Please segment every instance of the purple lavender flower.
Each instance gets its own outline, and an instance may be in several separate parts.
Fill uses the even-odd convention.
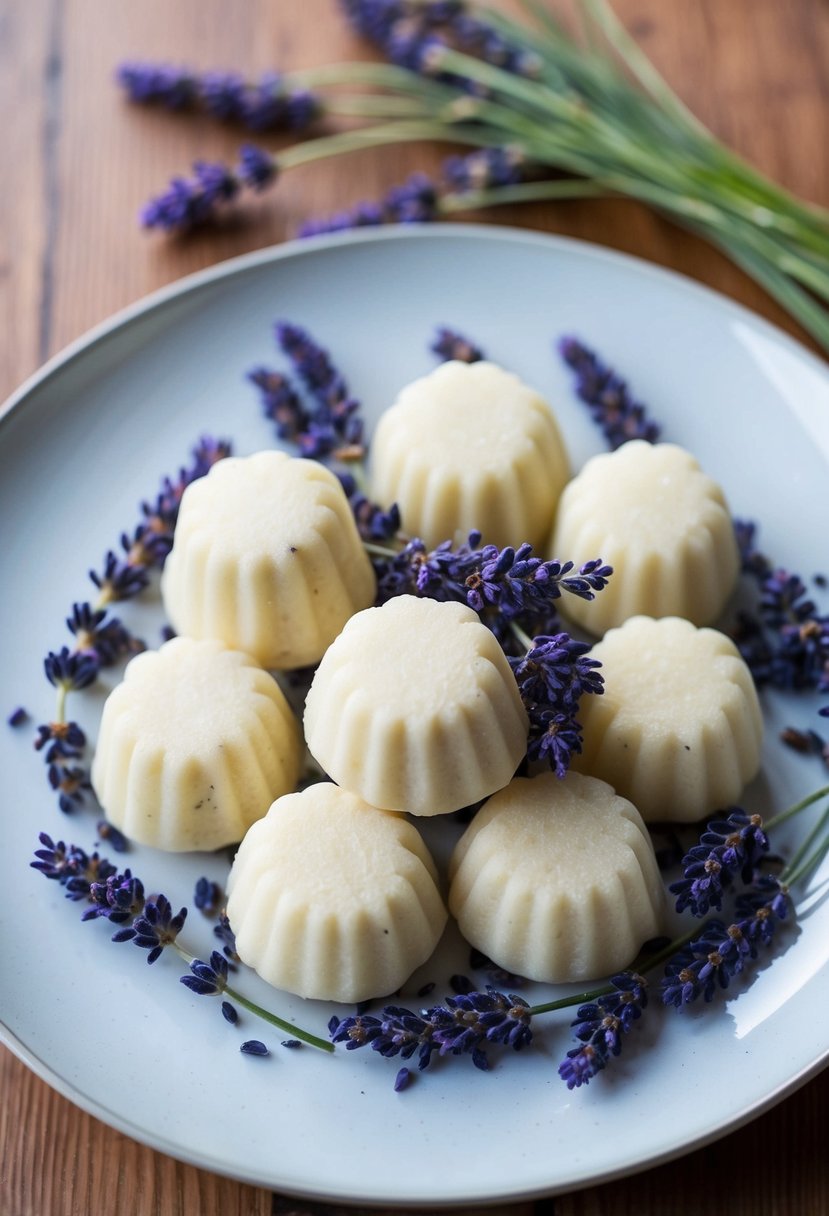
[[[116,827],[104,819],[100,819],[96,825],[96,830],[101,840],[107,842],[115,851],[119,853],[127,851],[129,847],[129,843],[125,835]]]
[[[92,684],[97,677],[100,664],[96,656],[87,652],[71,651],[65,646],[58,652],[49,652],[44,662],[44,669],[48,680],[55,687],[69,690],[80,690]]]
[[[646,407],[633,398],[627,385],[612,368],[607,367],[596,354],[574,338],[566,337],[559,342],[559,353],[576,374],[576,392],[589,408],[594,421],[600,426],[612,450],[632,439],[642,439],[653,444],[659,439],[660,427],[647,417]]]
[[[208,916],[213,916],[218,912],[223,902],[224,896],[222,889],[218,883],[202,876],[197,881],[194,892],[194,906]]]
[[[496,631],[506,632],[510,621],[533,622],[548,621],[554,605],[564,591],[591,600],[606,584],[613,570],[598,559],[585,564],[573,575],[573,562],[545,561],[533,556],[532,546],[528,544],[499,550],[494,544],[480,547],[481,535],[473,531],[467,543],[456,548],[448,540],[429,552],[420,539],[411,540],[400,553],[375,563],[380,603],[401,593],[414,594],[442,601],[451,600],[466,603],[481,615],[483,621]]]
[[[444,1003],[418,1013],[398,1006],[386,1006],[378,1016],[361,1013],[342,1019],[333,1016],[329,1023],[329,1034],[333,1042],[344,1042],[348,1051],[368,1045],[386,1058],[399,1056],[408,1060],[417,1055],[419,1070],[425,1069],[436,1051],[441,1055],[469,1054],[477,1067],[486,1070],[490,1066],[485,1052],[486,1045],[497,1044],[520,1050],[532,1041],[530,1007],[520,997],[501,993],[491,987],[484,992],[469,992],[447,997]]]
[[[137,917],[130,928],[117,936],[117,940],[124,941],[131,940],[136,946],[149,951],[147,958],[148,965],[154,963],[160,956],[165,948],[174,943],[186,920],[187,908],[182,908],[174,917],[169,900],[163,895],[158,895],[155,900],[146,902],[142,915]]]
[[[144,648],[143,643],[133,637],[117,618],[107,618],[106,609],[95,609],[87,602],[76,602],[66,623],[76,639],[76,651],[86,654],[95,659],[101,667],[111,665],[124,655],[133,654]]]
[[[709,823],[700,838],[699,844],[690,849],[682,861],[684,875],[682,879],[671,884],[669,890],[677,896],[676,909],[679,913],[689,907],[695,916],[705,916],[710,908],[721,910],[723,894],[733,883],[738,874],[744,883],[752,882],[759,859],[768,851],[769,844],[759,815],[748,816],[739,808],[732,808],[725,820],[715,820]]]
[[[29,715],[26,709],[21,706],[17,706],[7,718],[7,723],[10,727],[15,728],[19,727],[28,721]]]
[[[114,924],[123,924],[130,923],[143,912],[145,904],[144,887],[140,880],[128,869],[121,873],[114,873],[107,876],[105,880],[98,879],[90,884],[89,899],[93,906],[81,916],[84,921],[101,917],[107,918]]]
[[[387,541],[396,536],[401,526],[400,512],[396,502],[387,510],[372,502],[368,498],[359,488],[353,476],[347,472],[341,471],[337,474],[350,505],[360,535],[363,540],[378,542]]]
[[[296,373],[316,403],[311,411],[296,412],[296,426],[303,425],[291,436],[303,456],[321,460],[332,454],[340,459],[360,459],[364,453],[364,428],[360,413],[360,402],[350,394],[345,380],[332,361],[329,352],[319,345],[306,330],[286,322],[279,322],[276,327],[277,342],[293,363]],[[270,383],[261,370],[252,374],[261,383]],[[286,413],[295,407],[287,404]]]
[[[280,74],[272,71],[264,73],[258,82],[249,82],[236,72],[210,71],[201,74],[186,68],[176,68],[152,63],[128,62],[118,67],[116,79],[125,90],[130,101],[143,104],[156,104],[175,111],[200,108],[219,120],[239,122],[255,131],[303,131],[323,113],[320,99],[308,90],[290,90]]]
[[[398,1072],[395,1079],[394,1086],[395,1092],[400,1092],[409,1086],[413,1075],[407,1067],[402,1067]]]
[[[403,184],[391,188],[379,202],[363,201],[351,209],[337,213],[330,217],[308,221],[299,230],[299,237],[308,237],[355,228],[395,223],[421,223],[432,222],[438,218],[439,204],[437,188],[427,176],[421,173],[412,174]]]
[[[215,995],[223,993],[227,987],[228,975],[228,960],[223,954],[214,950],[211,954],[209,963],[199,959],[193,960],[190,964],[190,970],[192,974],[180,977],[180,982],[198,995]]]
[[[770,945],[779,922],[787,917],[789,899],[786,887],[773,877],[765,876],[756,882],[754,891],[739,894],[736,903],[737,920],[728,926],[719,920],[713,920],[704,927],[702,933],[679,952],[667,965],[662,983],[662,998],[664,1003],[679,1008],[702,997],[706,1003],[712,1001],[718,989],[726,989],[731,980],[745,969],[748,961],[758,957],[758,944]]]
[[[481,148],[469,154],[447,158],[442,164],[442,174],[448,188],[455,193],[468,193],[517,183],[523,179],[524,154],[518,149],[509,147]]]
[[[574,640],[565,632],[551,636],[539,636],[533,639],[532,647],[521,658],[509,658],[529,720],[528,758],[547,762],[560,778],[568,771],[573,755],[582,751],[582,728],[576,717],[581,697],[585,695],[602,695],[604,680],[598,672],[599,662],[588,657],[589,645]]]
[[[459,333],[447,327],[441,327],[437,330],[435,338],[430,347],[431,351],[444,361],[454,360],[471,364],[486,359],[483,350]]]
[[[111,550],[105,555],[103,572],[89,570],[89,577],[100,590],[99,603],[106,604],[133,598],[149,585],[149,579],[145,565],[122,560]]]
[[[248,373],[248,379],[260,390],[262,407],[264,415],[275,423],[277,436],[282,440],[296,441],[299,435],[307,430],[312,418],[304,407],[289,378],[281,372],[259,366]]]
[[[234,1006],[229,1001],[222,1001],[221,1008],[222,1015],[229,1024],[234,1025],[238,1022],[238,1013]]]
[[[159,104],[171,110],[183,110],[195,106],[199,96],[199,82],[197,76],[189,70],[166,65],[137,62],[126,62],[117,67],[116,80],[125,90],[130,101],[143,104],[150,103]]]
[[[49,879],[54,880],[66,888],[66,897],[74,901],[88,898],[93,884],[106,881],[115,871],[115,867],[96,852],[88,854],[78,846],[66,844],[62,841],[55,842],[47,833],[41,832],[39,836],[40,848],[34,852],[35,860],[29,865]]]
[[[804,580],[800,576],[785,569],[777,568],[756,547],[756,525],[749,521],[735,521],[735,533],[740,551],[743,571],[757,583],[758,597],[754,610],[738,612],[731,634],[759,687],[765,685],[791,690],[815,688],[819,691],[829,691],[829,615],[822,614],[809,596]]]
[[[240,188],[240,178],[225,164],[196,161],[193,166],[193,175],[192,179],[174,178],[165,192],[149,201],[141,210],[140,221],[145,228],[161,228],[168,231],[191,229],[215,218],[222,204],[229,202],[238,195]]]
[[[278,174],[277,162],[271,154],[251,144],[245,144],[240,148],[238,174],[242,183],[258,191],[265,189],[275,181]]]
[[[56,722],[38,725],[34,748],[39,751],[46,747],[45,757],[46,763],[50,764],[61,758],[70,759],[79,759],[86,744],[86,736],[76,722]]]
[[[236,947],[235,936],[226,913],[221,913],[218,922],[213,929],[213,934],[222,944],[222,949],[225,956],[233,962],[240,962]]]
[[[609,1063],[610,1057],[619,1055],[622,1047],[622,1037],[640,1017],[647,1004],[647,981],[635,972],[625,972],[613,977],[611,981],[615,991],[578,1008],[576,1019],[572,1024],[579,1046],[570,1050],[557,1071],[570,1090],[586,1084]]]
[[[465,0],[435,0],[425,5],[412,0],[342,0],[345,13],[353,28],[380,49],[392,62],[419,72],[454,80],[471,91],[480,92],[479,87],[468,80],[451,77],[440,71],[441,50],[452,47],[513,73],[533,77],[538,74],[542,63],[536,53],[526,48],[510,44],[493,27],[470,15]]]

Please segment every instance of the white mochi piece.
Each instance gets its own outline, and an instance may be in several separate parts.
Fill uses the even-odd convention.
[[[693,456],[676,445],[631,441],[612,452],[593,457],[562,492],[550,555],[580,564],[599,556],[615,569],[608,585],[590,602],[566,595],[560,603],[569,618],[596,635],[636,615],[683,616],[697,625],[708,625],[720,615],[737,582],[740,562],[732,520],[721,488],[699,468]]]
[[[711,628],[698,629],[684,619],[636,617],[608,633],[589,653],[600,662],[605,684],[604,695],[585,697],[579,708],[585,736],[582,754],[574,758],[574,767],[609,782],[621,794],[633,801],[646,821],[695,821],[740,799],[744,787],[759,771],[763,731],[762,715],[752,675],[731,639]]]
[[[345,1002],[357,1002],[394,993],[434,951],[448,917],[436,884],[435,866],[417,830],[401,816],[368,805],[356,795],[326,782],[276,800],[266,817],[253,826],[239,848],[229,876],[227,910],[240,958],[274,986],[305,997]]]
[[[318,462],[290,457],[280,451],[265,451],[246,458],[227,458],[215,464],[207,475],[188,486],[182,500],[172,549],[165,564],[161,583],[165,609],[177,633],[198,638],[215,638],[253,655],[262,666],[276,670],[315,664],[352,614],[373,602],[376,584],[369,560],[360,540],[347,499],[337,477]]]
[[[553,983],[593,981],[629,966],[644,942],[659,933],[664,904],[664,891],[652,844],[637,809],[603,782],[571,772],[563,780],[550,773],[515,780],[486,803],[459,841],[451,860],[449,906],[465,938],[503,968],[537,981]]]
[[[304,721],[308,748],[330,778],[376,806],[423,816],[445,814],[476,802],[508,783],[527,749],[527,718],[512,671],[497,640],[468,606],[402,595],[354,616],[326,653],[316,673],[307,698]]]
[[[109,821],[135,841],[168,851],[213,850],[240,840],[253,822],[264,815],[274,798],[295,787],[301,766],[302,744],[299,726],[275,680],[244,653],[230,650],[217,641],[176,638],[129,661],[122,684],[115,687],[106,700],[90,779]]]
[[[464,540],[473,528],[481,532],[485,543],[517,546],[527,540],[538,548],[547,542],[557,500],[570,474],[568,458],[552,410],[542,397],[513,374],[487,361],[470,364],[451,360],[403,389],[392,407],[381,416],[372,442],[371,491],[374,499],[385,506],[398,502],[406,532],[434,545],[448,539]]]

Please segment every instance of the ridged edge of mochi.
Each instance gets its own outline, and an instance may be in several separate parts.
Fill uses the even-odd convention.
[[[583,730],[582,754],[574,758],[574,768],[609,782],[620,794],[633,802],[646,822],[693,822],[739,800],[746,785],[757,775],[761,765],[764,724],[757,691],[750,672],[731,639],[708,627],[699,630],[685,621],[689,630],[713,643],[712,662],[731,695],[715,716],[688,723],[686,729],[636,737],[618,726],[619,713],[611,696],[585,698],[580,707]],[[668,748],[669,762],[664,757]]]
[[[606,872],[596,875],[610,890],[562,890],[537,884],[529,887],[521,862],[498,837],[498,819],[511,811],[501,808],[497,794],[478,814],[457,845],[450,864],[449,908],[465,938],[500,966],[538,982],[559,983],[593,980],[626,967],[644,942],[658,933],[664,904],[664,890],[649,835],[636,808],[604,782],[572,772],[565,779],[583,801],[598,797],[607,805],[613,805],[624,822],[623,835],[614,839],[625,847],[630,867],[618,867],[609,878]],[[537,777],[515,781],[537,781]],[[548,812],[555,815],[554,802]]]
[[[363,622],[355,616],[325,655],[315,675],[306,701],[305,730],[308,749],[332,780],[362,796],[371,805],[424,817],[449,813],[476,802],[508,784],[526,751],[528,722],[520,694],[509,664],[493,635],[463,605],[451,605],[462,611],[461,625],[479,629],[474,689],[469,692],[468,701],[438,714],[424,735],[421,720],[413,721],[403,694],[398,707],[377,706],[360,683],[360,655],[354,655],[348,647]],[[484,698],[475,698],[475,691],[485,691]]]
[[[665,444],[658,447],[684,457],[684,465],[699,487],[703,510],[699,525],[673,550],[637,550],[625,532],[624,515],[620,515],[616,530],[609,533],[593,518],[593,503],[607,494],[607,468],[618,453],[603,453],[588,460],[580,474],[563,490],[559,503],[550,554],[572,560],[578,565],[599,556],[616,571],[605,589],[590,602],[569,595],[562,600],[562,609],[569,618],[594,634],[601,634],[635,615],[682,616],[700,627],[717,620],[736,585],[741,564],[732,520],[721,487],[702,470],[693,456],[676,445]],[[624,448],[653,448],[643,441],[630,441]]]
[[[91,773],[92,787],[110,822],[134,841],[167,851],[210,851],[240,841],[252,824],[265,814],[273,799],[295,787],[302,764],[302,739],[299,725],[277,683],[249,657],[239,651],[228,651],[217,641],[214,648],[231,657],[248,678],[251,708],[230,738],[208,756],[172,756],[161,744],[152,745],[137,732],[123,712],[132,713],[134,686],[148,663],[159,663],[159,652],[149,651],[137,656],[128,664],[123,682],[114,688],[105,702]],[[182,833],[181,821],[186,803],[191,817],[201,812],[200,818],[193,818],[192,829]],[[204,791],[199,803],[192,803],[192,786]],[[203,821],[209,813],[216,817],[209,831]]]
[[[306,998],[350,1002],[384,996],[397,990],[432,954],[449,919],[437,886],[435,865],[418,832],[395,814],[364,805],[357,813],[384,817],[384,830],[394,832],[398,840],[399,867],[386,877],[387,889],[372,897],[375,907],[365,906],[343,912],[337,905],[335,891],[327,907],[309,903],[301,891],[301,859],[296,859],[297,887],[280,886],[275,875],[269,873],[268,850],[278,841],[278,801],[267,817],[253,826],[238,850],[228,883],[228,916],[233,927],[239,957],[271,985]],[[262,925],[270,926],[264,943],[258,927]],[[353,803],[357,797],[338,790]]]
[[[314,461],[303,461],[319,495],[308,517],[315,531],[312,542],[279,554],[270,551],[239,555],[217,542],[212,532],[211,503],[223,476],[234,475],[243,458],[229,458],[214,465],[207,476],[187,487],[181,506],[174,543],[162,573],[161,587],[166,613],[177,632],[196,638],[215,638],[253,655],[262,666],[277,670],[314,664],[353,614],[372,604],[376,593],[375,577],[340,482],[328,469]]]
[[[411,415],[416,413],[416,403],[409,403],[406,390],[380,418],[372,442],[372,458],[369,472],[372,498],[387,507],[397,501],[408,531],[432,545],[476,529],[487,543],[516,545],[528,541],[538,548],[547,541],[558,499],[570,476],[570,465],[558,423],[548,403],[515,375],[509,376],[522,393],[528,423],[524,442],[509,464],[483,472],[468,468],[459,452],[452,461],[436,466],[410,440]]]

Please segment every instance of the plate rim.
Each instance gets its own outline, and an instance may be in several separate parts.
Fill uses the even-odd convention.
[[[144,317],[194,292],[269,264],[352,245],[366,245],[433,238],[492,241],[496,243],[534,245],[614,265],[702,301],[727,317],[747,321],[805,360],[824,378],[829,378],[829,369],[825,360],[783,329],[726,295],[679,272],[595,242],[515,227],[469,223],[437,223],[425,225],[389,225],[284,242],[222,260],[168,283],[115,312],[69,343],[20,384],[0,407],[0,442],[9,418],[19,412],[33,394],[77,359],[91,353],[100,342],[125,330]],[[747,1124],[799,1089],[829,1065],[829,1041],[823,1051],[790,1077],[745,1109],[707,1129],[691,1140],[595,1175],[583,1168],[576,1178],[520,1191],[505,1185],[498,1193],[416,1201],[423,1209],[524,1201],[602,1184],[652,1168],[692,1152]],[[186,1163],[252,1185],[272,1189],[281,1185],[259,1173],[234,1170],[232,1162],[218,1162],[215,1157],[189,1150],[139,1126],[87,1095],[60,1075],[0,1019],[0,1042],[47,1084],[82,1110],[148,1147]],[[288,1193],[314,1200],[359,1202],[378,1207],[399,1201],[399,1197],[377,1193],[345,1196],[341,1190],[292,1188]]]

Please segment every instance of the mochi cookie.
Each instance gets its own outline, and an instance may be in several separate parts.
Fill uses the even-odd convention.
[[[518,778],[488,801],[458,842],[451,860],[449,906],[467,940],[504,968],[537,981],[553,983],[591,981],[618,971],[630,964],[645,941],[659,933],[665,893],[650,839],[638,811],[604,782],[570,772],[563,780],[548,772],[532,778]]]
[[[448,813],[474,803],[508,783],[527,749],[527,719],[512,671],[495,637],[466,605],[402,596],[354,616],[323,657],[308,694],[304,721],[308,748],[328,775],[375,806],[426,816]]]
[[[264,819],[255,824],[240,845],[228,879],[228,912],[240,957],[270,984],[304,997],[347,1002],[357,1002],[395,992],[434,951],[448,917],[436,884],[435,866],[417,830],[401,816],[369,806],[357,796],[326,782],[277,799]]]
[[[694,458],[679,446],[634,440],[612,452],[593,457],[561,495],[551,551],[578,564],[599,556],[614,568],[614,576],[592,603],[570,595],[563,607],[570,619],[597,635],[635,615],[682,616],[701,626],[718,618],[736,584],[740,563],[731,517],[720,487],[702,472]]]
[[[105,704],[91,775],[93,788],[110,821],[134,841],[171,851],[212,850],[240,840],[250,825],[265,814],[272,800],[295,786],[301,766],[302,744],[299,726],[275,680],[244,653],[227,649],[218,641],[177,638],[130,660],[122,683],[113,690]]]
[[[250,653],[263,667],[281,669],[315,664],[351,614],[369,605],[375,597],[375,579],[341,484],[333,473],[316,461],[293,458],[279,451],[267,451],[245,458],[227,458],[215,464],[207,475],[188,486],[182,500],[172,549],[164,566],[161,587],[166,611],[177,633],[199,638],[212,637]]]
[[[697,629],[684,619],[635,617],[608,633],[590,652],[600,663],[606,686],[603,697],[586,697],[579,708],[584,732],[583,753],[574,758],[574,768],[605,780],[636,805],[646,821],[695,821],[738,800],[746,784],[758,773],[764,723],[751,674],[732,641],[712,628]]]
[[[394,405],[381,416],[372,444],[371,485],[373,498],[385,506],[398,502],[406,532],[434,545],[451,538],[464,540],[473,528],[481,532],[486,543],[517,546],[526,541],[540,547],[547,539],[558,497],[570,474],[568,461],[557,424],[547,403],[516,376],[491,363],[450,361],[403,389]]]

